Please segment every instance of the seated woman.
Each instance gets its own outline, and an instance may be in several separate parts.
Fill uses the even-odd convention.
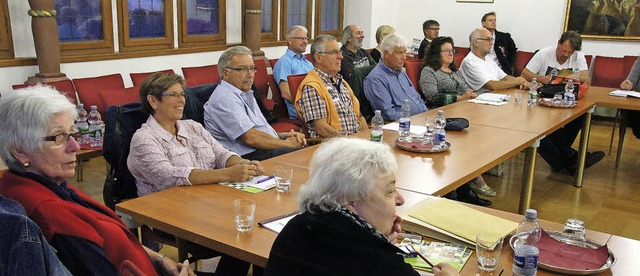
[[[381,43],[384,38],[389,35],[395,33],[395,29],[392,27],[388,25],[382,25],[377,29],[375,39],[376,37],[377,46],[373,49],[371,50],[370,54],[373,59],[378,63],[380,62],[381,54]]]
[[[192,120],[181,120],[185,104],[184,79],[177,74],[160,72],[152,75],[143,81],[140,87],[140,97],[144,110],[150,114],[146,123],[141,126],[132,137],[128,159],[128,168],[135,178],[139,197],[175,186],[205,184],[224,182],[237,182],[250,180],[254,176],[264,173],[260,161],[249,161],[228,150],[218,143],[202,125]]]
[[[401,219],[396,213],[396,207],[404,204],[404,199],[397,191],[395,186],[397,166],[394,155],[388,145],[361,139],[335,138],[321,144],[310,160],[309,180],[301,189],[299,199],[301,214],[290,220],[274,242],[265,271],[266,275],[419,275],[400,255],[402,251],[390,242],[400,230]],[[459,275],[450,264],[442,263],[433,268],[434,275]]]
[[[97,202],[66,182],[74,176],[76,164],[76,152],[81,148],[74,138],[78,133],[73,121],[78,115],[75,106],[61,93],[50,87],[38,85],[17,91],[3,93],[0,103],[0,155],[9,169],[0,180],[0,194],[20,202],[27,212],[28,217],[37,223],[48,242],[56,249],[59,259],[73,275],[117,275],[119,270],[132,263],[139,272],[149,275],[157,275],[161,273],[175,275],[183,268],[191,274],[190,269],[182,264],[178,264],[162,255],[142,246],[121,220],[111,209]]]
[[[620,89],[627,90],[640,91],[640,57],[637,58],[632,67],[632,68],[627,77],[620,85]],[[627,125],[631,127],[635,136],[640,139],[640,111],[627,110]]]
[[[432,42],[426,53],[426,58],[424,62],[420,77],[419,84],[425,97],[428,106],[439,107],[459,101],[475,98],[477,95],[468,85],[460,72],[457,65],[454,60],[454,43],[452,37],[437,37]],[[470,188],[479,194],[492,197],[497,193],[487,185],[481,175],[471,181],[469,185],[460,186],[457,196],[459,200],[480,205],[490,205],[492,202],[479,198],[474,195],[469,193],[468,188]]]

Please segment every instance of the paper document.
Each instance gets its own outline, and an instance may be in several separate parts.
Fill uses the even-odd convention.
[[[623,97],[631,96],[630,97],[640,98],[640,92],[624,90],[616,90],[609,93],[610,96]]]
[[[510,99],[510,95],[505,94],[501,94],[486,92],[488,93],[483,93],[478,95],[475,99],[478,100],[483,101],[498,102],[502,102],[507,101]]]
[[[475,99],[470,99],[472,100],[468,100],[468,102],[476,103],[478,104],[482,104],[498,106],[504,105],[508,103],[509,102],[504,101],[500,102],[492,101],[481,100]]]
[[[478,233],[483,233],[502,238],[517,228],[518,223],[494,216],[471,208],[450,200],[439,198],[427,198],[414,206],[409,210],[408,215],[412,217],[470,241],[474,241]]]
[[[422,135],[426,131],[426,127],[421,125],[413,125],[413,123],[410,127],[410,133],[413,134]],[[394,123],[390,123],[383,126],[382,128],[385,130],[398,131],[399,129],[399,123],[395,122]]]
[[[262,175],[260,176],[254,176],[251,180],[243,182],[223,182],[219,184],[248,192],[252,193],[256,193],[273,188],[276,185],[274,175]]]
[[[300,213],[296,211],[296,212],[273,218],[258,222],[258,225],[264,227],[277,233],[280,233],[289,221],[294,217]]]

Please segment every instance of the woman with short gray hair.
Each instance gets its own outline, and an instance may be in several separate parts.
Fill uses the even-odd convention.
[[[312,156],[308,182],[301,188],[299,199],[301,213],[289,221],[274,242],[264,275],[299,275],[303,274],[324,275],[419,275],[410,265],[404,262],[400,249],[391,243],[400,231],[401,218],[396,214],[396,206],[404,205],[404,199],[395,188],[397,164],[390,147],[384,144],[361,139],[347,138],[334,138],[324,142]],[[434,275],[458,275],[452,265],[440,263],[433,268]]]

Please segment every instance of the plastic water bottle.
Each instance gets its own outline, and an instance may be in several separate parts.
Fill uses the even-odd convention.
[[[444,111],[442,110],[438,110],[435,119],[435,123],[434,138],[433,136],[434,143],[433,141],[434,146],[441,146],[445,143],[446,139],[446,133],[444,127],[445,129],[446,123],[446,119],[444,115]]]
[[[384,121],[381,115],[381,111],[379,110],[375,110],[374,116],[371,120],[372,129],[371,132],[371,141],[380,142],[382,142],[383,138],[383,133],[382,126],[384,125]]]
[[[537,105],[538,93],[537,91],[538,83],[536,78],[532,78],[532,80],[530,84],[530,87],[528,101],[528,105],[533,106]]]
[[[539,224],[537,221],[537,211],[533,209],[527,209],[526,212],[525,219],[518,225],[516,234],[519,238],[515,243],[513,271],[513,275],[524,275],[529,276],[536,275],[539,255],[538,242],[541,236],[541,229]]]
[[[76,129],[80,132],[81,136],[80,140],[78,141],[77,141],[80,145],[89,144],[89,126],[87,121],[88,117],[88,112],[84,109],[84,105],[81,103],[77,105],[78,118],[76,121],[75,125]]]
[[[575,96],[574,92],[575,86],[572,79],[569,79],[565,87],[564,100],[565,104],[570,105],[576,104],[575,103]]]
[[[91,111],[89,112],[88,119],[89,128],[90,146],[93,147],[98,147],[102,146],[103,125],[105,125],[101,119],[101,115],[97,110],[97,106],[91,106]]]
[[[411,112],[411,107],[408,99],[405,99],[401,108],[401,117],[399,120],[399,133],[400,137],[408,137],[410,134],[410,128],[411,122],[409,116],[410,118]]]

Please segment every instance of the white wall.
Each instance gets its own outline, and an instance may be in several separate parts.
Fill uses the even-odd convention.
[[[356,24],[362,27],[366,35],[364,46],[368,48],[375,47],[375,32],[378,26],[386,24],[396,27],[397,33],[411,41],[412,38],[422,38],[421,23],[428,19],[435,19],[441,23],[440,35],[452,36],[458,46],[469,46],[468,35],[475,28],[481,26],[480,21],[482,14],[494,10],[498,15],[498,30],[510,32],[519,49],[530,51],[554,45],[562,32],[564,21],[566,1],[552,0],[495,0],[493,4],[473,3],[458,3],[452,0],[345,0],[345,25]],[[171,68],[181,74],[180,67],[205,65],[216,63],[221,52],[207,52],[190,54],[106,61],[72,63],[62,64],[61,69],[70,78],[88,77],[119,72],[123,74],[126,84],[130,86],[129,72],[145,72]],[[30,31],[30,19],[26,14],[28,7],[27,1],[9,1],[16,57],[34,57],[33,40]],[[640,55],[640,42],[601,41],[585,40],[582,45],[584,54],[612,56]],[[37,66],[0,67],[0,91],[9,90],[12,84],[22,83],[29,77],[37,73]],[[241,41],[240,20],[240,1],[227,1],[227,38],[230,43]],[[262,48],[268,58],[278,58],[285,51],[283,47]]]

